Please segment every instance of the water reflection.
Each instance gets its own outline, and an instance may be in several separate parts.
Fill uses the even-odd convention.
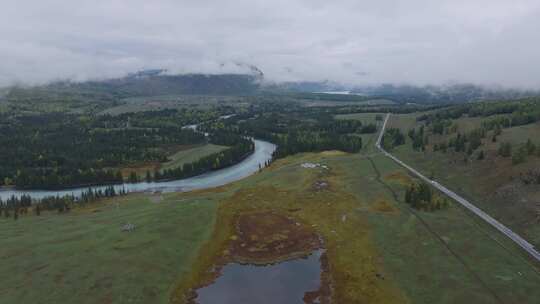
[[[253,303],[264,304],[273,304],[277,303],[288,304],[304,303],[303,299],[306,292],[316,291],[321,286],[321,264],[320,260],[323,250],[317,250],[306,258],[293,260],[266,266],[243,265],[234,263],[226,265],[222,268],[222,273],[213,284],[197,290],[196,304],[212,304],[216,303],[227,304],[249,304]]]

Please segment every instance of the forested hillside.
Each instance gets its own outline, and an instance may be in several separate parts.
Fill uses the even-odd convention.
[[[96,81],[79,82],[65,81],[39,86],[17,86],[9,88],[4,97],[5,101],[9,103],[12,108],[32,112],[38,111],[79,110],[86,110],[99,111],[120,104],[124,98],[163,95],[195,94],[210,95],[250,95],[256,93],[259,87],[260,76],[245,74],[223,74],[215,75],[197,74],[167,75],[160,72],[149,73],[139,72],[120,78]]]
[[[0,114],[0,163],[0,184],[11,185],[21,188],[31,188],[48,189],[82,185],[120,183],[124,181],[119,169],[129,166],[150,163],[163,163],[168,161],[168,157],[180,147],[201,144],[208,142],[231,147],[224,151],[208,156],[202,160],[187,164],[182,168],[162,172],[157,171],[145,179],[166,179],[181,178],[228,166],[235,163],[253,151],[253,143],[237,135],[220,132],[208,138],[203,134],[183,126],[196,122],[217,119],[221,113],[211,110],[204,111],[183,109],[143,112],[124,114],[118,116],[102,115],[84,115],[59,113],[20,115]],[[140,177],[132,174],[127,181],[134,182],[140,181]]]

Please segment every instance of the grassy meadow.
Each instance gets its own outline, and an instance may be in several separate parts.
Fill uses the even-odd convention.
[[[215,218],[216,203],[203,197],[182,201],[166,197],[162,201],[145,195],[135,194],[71,211],[69,214],[44,213],[40,216],[30,215],[22,217],[17,221],[0,219],[0,259],[0,273],[2,284],[0,288],[0,303],[165,303],[177,277],[189,271],[191,263],[196,258],[199,245],[211,235]],[[121,232],[121,226],[129,222],[136,226],[134,232]]]
[[[228,147],[218,145],[210,144],[204,144],[206,145],[197,146],[190,149],[182,150],[175,153],[169,157],[170,161],[162,164],[161,169],[169,169],[181,167],[184,164],[188,163],[192,163],[205,156],[225,150]]]
[[[509,142],[516,149],[530,139],[536,144],[540,146],[540,140],[534,135],[540,133],[540,124],[536,123],[504,129],[495,143],[491,141],[491,131],[478,150],[483,150],[486,156],[484,160],[477,160],[473,157],[469,160],[465,161],[462,153],[454,153],[451,149],[446,153],[432,151],[432,147],[428,146],[425,152],[414,151],[409,138],[406,144],[398,147],[392,152],[402,160],[418,169],[425,174],[433,177],[461,195],[468,198],[478,206],[525,238],[536,246],[540,246],[540,226],[537,222],[536,214],[537,202],[540,202],[540,187],[533,185],[523,185],[519,180],[520,174],[532,168],[540,167],[540,157],[530,155],[524,163],[513,165],[511,157],[505,158],[499,157],[497,151],[501,142]],[[392,115],[388,127],[400,127],[405,133],[415,125],[415,115]],[[455,121],[460,132],[464,133],[476,128],[480,127],[482,119],[476,118],[460,118]],[[430,136],[430,145],[448,137],[443,135]]]
[[[402,200],[405,187],[412,180],[405,171],[382,155],[325,152],[294,155],[277,161],[263,171],[241,181],[219,188],[187,193],[157,194],[132,194],[76,209],[67,214],[44,213],[40,216],[26,215],[17,220],[0,218],[0,277],[3,283],[0,289],[1,303],[150,303],[185,302],[185,294],[195,287],[208,283],[210,271],[224,251],[234,232],[232,225],[234,217],[245,212],[270,211],[286,215],[312,227],[323,237],[328,256],[335,303],[538,303],[540,299],[540,277],[537,271],[509,242],[453,204],[449,208],[431,213],[412,210]],[[300,166],[304,161],[326,164],[330,169],[307,169]],[[131,223],[137,227],[131,232],[121,232],[121,225]],[[323,188],[315,186],[322,180],[329,185]]]

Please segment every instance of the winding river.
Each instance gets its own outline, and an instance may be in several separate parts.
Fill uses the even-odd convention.
[[[271,159],[271,156],[276,147],[274,144],[265,141],[254,139],[255,149],[253,153],[241,162],[232,166],[193,177],[184,179],[162,182],[151,182],[129,183],[114,185],[117,191],[124,189],[128,192],[181,192],[216,187],[236,181],[248,176],[258,171],[260,166],[264,166],[265,162]],[[18,197],[24,195],[28,195],[33,199],[40,199],[50,196],[57,196],[73,195],[78,198],[82,192],[91,188],[94,190],[104,189],[109,186],[95,186],[91,187],[73,188],[62,190],[18,190],[10,188],[6,188],[0,189],[0,199],[5,200],[13,196]]]

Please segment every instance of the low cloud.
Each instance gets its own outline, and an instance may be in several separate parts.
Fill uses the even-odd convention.
[[[384,83],[438,84],[452,82],[466,82],[513,87],[540,88],[540,42],[537,31],[540,27],[540,2],[532,0],[474,0],[439,0],[328,1],[312,0],[238,0],[234,1],[186,0],[127,1],[106,0],[82,1],[38,0],[0,1],[0,85],[19,83],[40,83],[61,79],[83,80],[116,77],[145,68],[163,68],[176,73],[216,73],[249,71],[251,64],[261,69],[267,79],[278,81],[305,80],[329,80],[358,85]]]

